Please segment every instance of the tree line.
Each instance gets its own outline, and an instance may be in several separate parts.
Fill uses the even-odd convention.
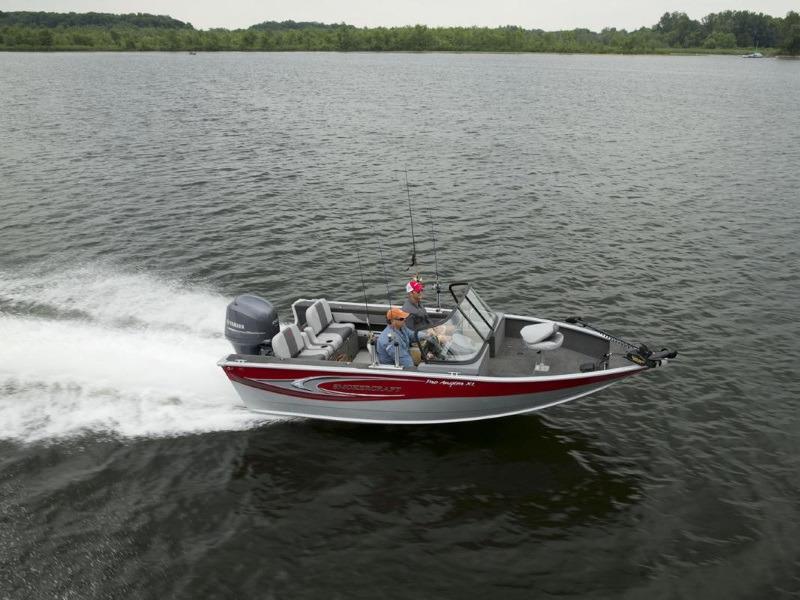
[[[116,15],[92,13],[0,12],[0,50],[88,50],[231,51],[451,51],[600,53],[660,53],[677,51],[733,52],[754,47],[769,53],[800,54],[800,14],[792,11],[782,18],[748,11],[725,11],[710,14],[697,22],[681,12],[665,13],[656,25],[631,31],[608,27],[599,32],[582,29],[549,32],[512,26],[492,28],[484,27],[429,27],[422,25],[398,27],[359,28],[352,25],[286,21],[282,22],[266,21],[246,29],[229,30],[223,29],[196,30],[192,25],[166,16],[143,14]]]
[[[90,12],[86,13],[59,13],[22,11],[18,12],[6,12],[0,11],[0,27],[14,25],[35,28],[46,28],[103,27],[123,27],[173,29],[193,29],[192,25],[164,15],[154,15],[145,13],[115,14]]]

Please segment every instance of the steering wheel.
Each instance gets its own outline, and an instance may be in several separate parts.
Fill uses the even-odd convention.
[[[422,359],[426,361],[429,354],[433,356],[434,359],[444,360],[446,357],[446,353],[436,336],[432,336],[428,338],[423,339],[419,342]]]

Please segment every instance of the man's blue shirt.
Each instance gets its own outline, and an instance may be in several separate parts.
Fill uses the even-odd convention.
[[[389,364],[394,365],[395,361],[395,351],[394,342],[398,343],[400,366],[409,367],[415,366],[413,360],[409,352],[409,348],[412,342],[416,341],[416,333],[408,328],[403,326],[400,330],[393,328],[390,323],[381,333],[378,338],[376,347],[379,364]],[[390,334],[394,339],[389,339]]]

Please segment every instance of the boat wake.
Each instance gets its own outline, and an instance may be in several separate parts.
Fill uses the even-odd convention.
[[[37,442],[93,434],[127,437],[177,436],[190,433],[251,428],[265,421],[244,409],[215,362],[230,350],[219,323],[227,301],[222,297],[204,290],[189,290],[146,274],[119,273],[104,265],[54,272],[42,271],[22,276],[0,271],[0,439],[22,442]]]

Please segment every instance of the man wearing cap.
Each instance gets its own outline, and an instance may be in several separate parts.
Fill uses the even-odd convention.
[[[406,286],[406,290],[407,298],[403,305],[402,310],[409,314],[406,324],[408,328],[414,331],[418,331],[432,328],[437,326],[446,320],[433,321],[429,316],[422,302],[424,287],[423,283],[417,279],[412,279]]]
[[[416,332],[406,327],[406,319],[410,314],[396,307],[392,307],[386,314],[388,325],[379,335],[376,345],[379,364],[395,364],[395,352],[399,353],[399,364],[404,367],[413,367],[415,363],[409,351],[411,344],[419,341],[419,337],[425,339],[429,337],[426,333]]]

